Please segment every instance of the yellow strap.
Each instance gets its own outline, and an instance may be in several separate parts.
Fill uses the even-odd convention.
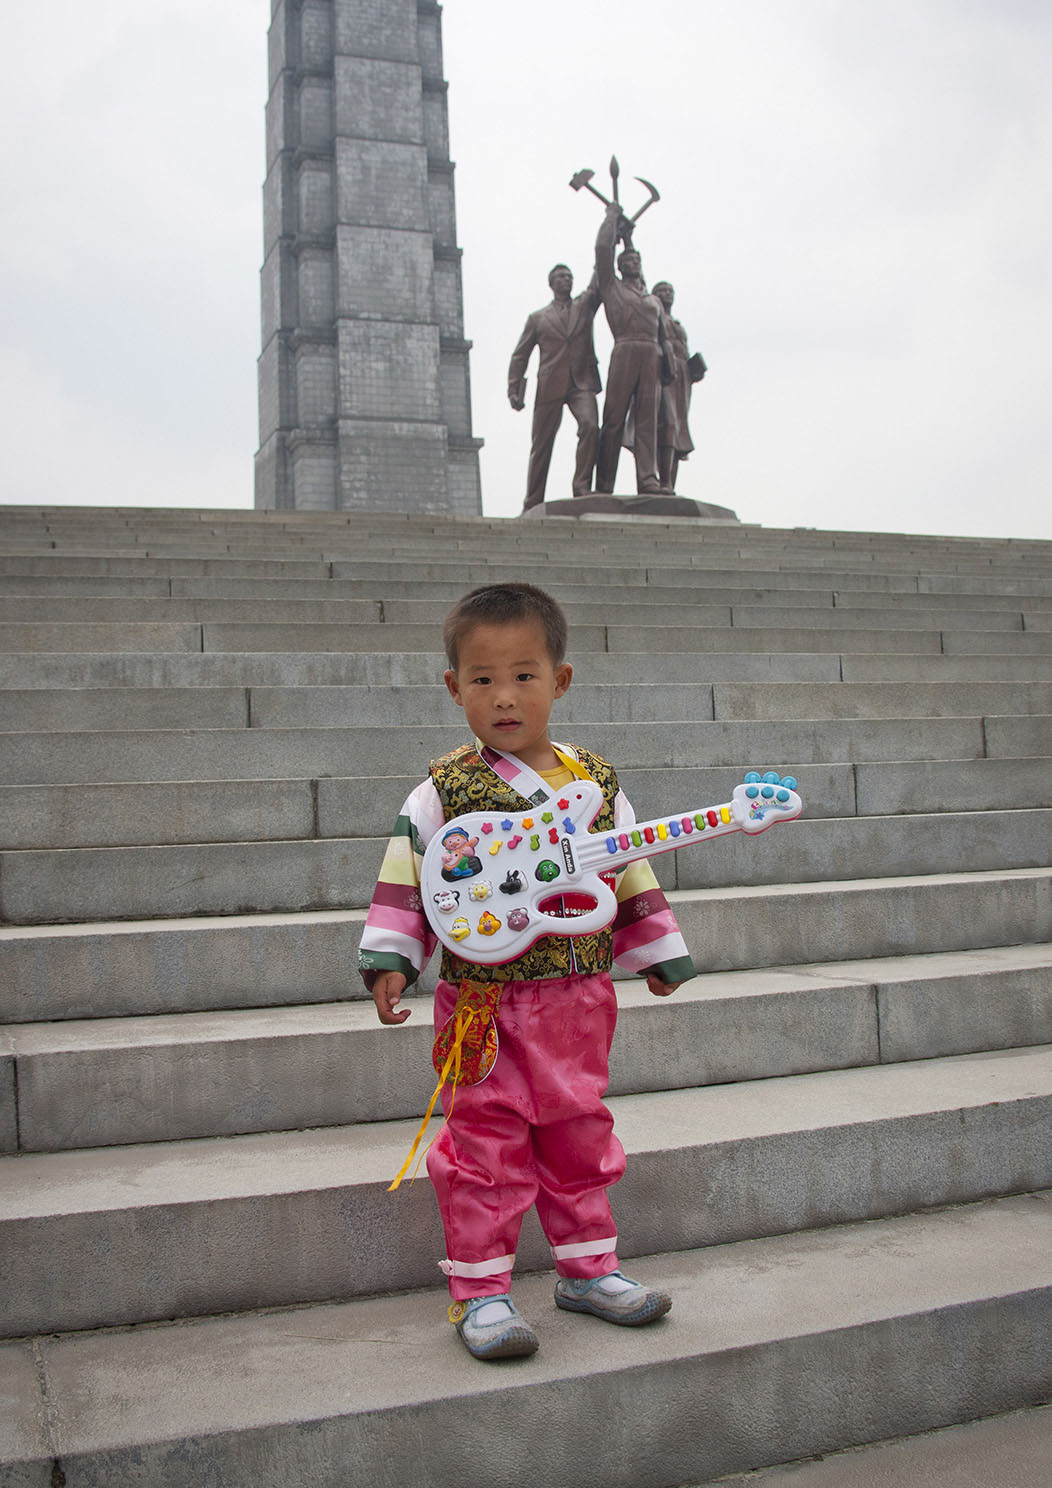
[[[405,1161],[387,1191],[392,1192],[397,1189],[410,1166],[433,1114],[434,1108],[452,1068],[453,1072],[453,1100],[455,1101],[456,1086],[459,1080],[462,1046],[467,1032],[477,1013],[472,1009],[464,1009],[458,1014],[454,1039],[440,1073],[437,1084],[420,1127]],[[420,1164],[441,1132],[442,1127],[421,1155],[413,1175],[414,1181]],[[450,1113],[454,1104],[451,1100]]]
[[[593,778],[580,762],[557,745],[553,744],[553,749],[558,759],[571,773],[576,778],[589,781]]]

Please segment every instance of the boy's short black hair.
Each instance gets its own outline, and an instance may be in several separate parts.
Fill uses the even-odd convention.
[[[443,629],[443,637],[449,668],[457,671],[460,642],[470,629],[479,624],[505,624],[536,620],[543,630],[547,652],[554,666],[560,665],[565,657],[569,625],[561,606],[546,592],[528,583],[515,581],[484,586],[474,590],[462,598],[446,616]]]

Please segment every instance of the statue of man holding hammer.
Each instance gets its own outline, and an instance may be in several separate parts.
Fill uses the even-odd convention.
[[[667,341],[667,328],[661,302],[647,291],[642,275],[640,254],[631,246],[630,225],[616,200],[608,203],[596,242],[596,280],[614,342],[609,367],[596,473],[596,492],[613,493],[626,419],[633,410],[636,487],[638,494],[667,494],[658,473],[657,426],[663,367],[675,368]],[[626,235],[629,244],[616,260],[620,276],[615,272],[614,255],[618,238]]]

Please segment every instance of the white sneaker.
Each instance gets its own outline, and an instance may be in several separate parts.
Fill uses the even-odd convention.
[[[448,1309],[448,1316],[471,1354],[480,1360],[488,1360],[533,1355],[539,1346],[537,1336],[517,1311],[508,1293],[454,1301]]]
[[[625,1326],[637,1326],[649,1323],[663,1316],[671,1309],[672,1301],[667,1293],[651,1290],[629,1279],[618,1270],[601,1277],[590,1279],[559,1278],[556,1284],[554,1298],[557,1306],[566,1310],[589,1313],[609,1322]]]

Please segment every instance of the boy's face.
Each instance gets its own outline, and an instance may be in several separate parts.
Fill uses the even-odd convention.
[[[446,670],[445,683],[455,702],[464,709],[469,726],[483,743],[513,754],[535,770],[554,769],[559,765],[548,736],[548,723],[554,700],[567,692],[573,669],[566,661],[556,666],[549,655],[541,625],[535,621],[478,625],[470,629],[461,640],[457,671]]]

